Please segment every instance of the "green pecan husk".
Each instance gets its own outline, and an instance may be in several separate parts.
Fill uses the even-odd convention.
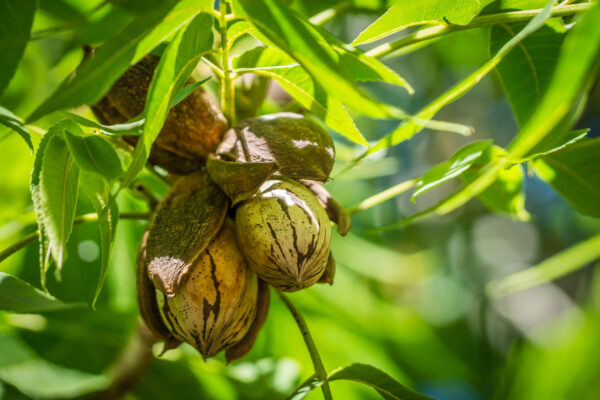
[[[265,182],[254,195],[239,206],[236,212],[236,233],[240,248],[250,268],[264,280],[279,290],[291,292],[308,287],[319,281],[326,268],[329,255],[331,236],[331,226],[327,215],[312,192],[296,181],[285,179],[274,179]]]

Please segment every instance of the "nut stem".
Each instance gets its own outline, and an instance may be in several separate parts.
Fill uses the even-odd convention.
[[[321,386],[325,400],[332,400],[332,396],[327,377],[327,373],[324,366],[316,346],[305,321],[300,312],[282,291],[276,290],[277,294],[289,310],[294,318],[300,330],[310,355],[314,368],[316,377],[323,382]]]

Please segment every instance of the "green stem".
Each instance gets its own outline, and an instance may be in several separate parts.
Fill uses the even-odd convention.
[[[352,208],[347,210],[350,215],[352,215],[358,212],[366,210],[382,203],[407,191],[414,187],[418,182],[421,178],[416,178],[406,181],[402,182],[385,190],[370,197],[364,200],[356,206]]]
[[[527,21],[539,14],[543,10],[538,9],[534,10],[513,11],[487,15],[476,17],[467,25],[438,25],[420,30],[395,41],[378,46],[366,52],[367,55],[377,58],[383,57],[397,50],[410,45],[424,41],[433,39],[447,34],[459,31],[487,26],[498,24]],[[590,3],[580,3],[582,4],[564,5],[554,7],[551,12],[552,17],[565,16],[587,11],[592,8],[594,4]]]
[[[235,95],[234,78],[231,71],[232,67],[229,52],[227,36],[227,3],[221,0],[220,5],[220,10],[219,23],[221,46],[221,66],[223,73],[221,84],[221,107],[229,121],[231,127],[235,125]]]
[[[0,252],[0,262],[4,261],[7,258],[14,253],[39,239],[39,232],[38,230],[26,236],[17,242]],[[149,219],[150,214],[146,212],[124,212],[119,215],[119,219]],[[77,225],[86,222],[97,221],[98,217],[96,213],[89,213],[76,217],[73,222],[73,225]]]
[[[307,325],[303,317],[300,312],[287,297],[285,294],[280,291],[276,291],[277,294],[289,310],[294,318],[300,330],[310,355],[315,372],[316,377],[322,381],[323,383],[321,387],[325,400],[332,400],[332,396],[328,381],[327,380],[327,373]]]

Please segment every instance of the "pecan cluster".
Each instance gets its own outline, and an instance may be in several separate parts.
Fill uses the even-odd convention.
[[[290,292],[306,288],[318,282],[333,283],[335,264],[330,250],[332,221],[336,223],[340,234],[345,235],[351,226],[349,216],[319,183],[327,180],[335,159],[334,145],[329,135],[320,125],[301,115],[289,113],[271,114],[245,120],[229,130],[225,130],[224,117],[205,92],[200,90],[173,108],[153,147],[150,161],[180,176],[156,208],[140,247],[137,271],[138,296],[141,314],[148,327],[171,348],[182,342],[191,343],[206,359],[224,350],[228,361],[243,357],[251,348],[266,318],[269,305],[269,287]],[[155,60],[148,57],[128,71],[93,109],[103,123],[123,122],[141,111],[139,104],[147,91]],[[135,138],[127,138],[129,144],[135,144]]]

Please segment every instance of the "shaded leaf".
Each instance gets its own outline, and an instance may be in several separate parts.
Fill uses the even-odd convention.
[[[364,384],[373,388],[386,399],[403,400],[432,400],[430,397],[423,395],[412,390],[401,384],[386,373],[372,366],[364,364],[352,364],[352,365],[333,371],[328,378],[329,381],[342,380],[348,380]]]
[[[25,141],[32,152],[33,152],[33,145],[31,141],[29,130],[24,126],[23,121],[7,109],[0,106],[0,123],[18,133]]]
[[[403,1],[393,5],[388,11],[359,34],[352,44],[355,45],[367,43],[380,39],[413,26],[437,24],[440,25],[453,24],[464,25],[470,22],[472,18],[476,16],[479,10],[479,0],[449,0],[445,1],[433,0],[421,0],[419,1]]]
[[[222,160],[210,155],[206,163],[207,171],[212,179],[228,196],[234,205],[251,197],[268,178],[278,170],[278,165],[273,162],[239,162]]]
[[[427,171],[419,181],[411,198],[413,200],[420,195],[454,178],[459,176],[471,167],[491,144],[491,141],[480,141],[471,143],[461,148],[452,156],[446,161],[436,165]]]
[[[290,178],[307,179],[322,181],[327,180],[335,159],[335,154],[333,141],[326,131],[313,121],[298,114],[290,113],[275,113],[245,120],[226,132],[224,137],[216,152],[221,159],[241,162],[264,163],[277,163],[279,173]]]
[[[193,262],[197,257],[208,245],[219,231],[223,223],[228,207],[228,201],[226,196],[205,172],[196,172],[179,179],[160,203],[150,226],[147,240],[146,253],[146,263],[148,267],[149,275],[157,288],[170,296],[174,296],[183,282]]]
[[[559,55],[560,47],[564,38],[564,28],[559,27],[560,22],[551,25],[547,24],[523,40],[516,48],[506,55],[500,64],[496,67],[496,71],[502,83],[506,96],[510,103],[519,126],[524,126],[539,104],[548,85]],[[506,42],[516,35],[522,28],[524,24],[501,24],[492,26],[490,33],[490,53],[494,54]]]
[[[600,26],[597,22],[600,18],[600,6],[597,2],[578,22],[570,31],[563,43],[558,61],[550,83],[539,106],[515,139],[509,148],[509,152],[512,159],[519,159],[530,153],[533,148],[552,132],[555,127],[560,124],[573,113],[573,107],[579,103],[582,93],[589,89],[591,79],[598,67],[600,58]]]
[[[68,309],[75,307],[81,307],[81,304],[72,304],[64,303],[58,299],[32,286],[28,283],[6,273],[0,271],[0,310],[21,313],[38,313]]]
[[[170,106],[196,66],[202,54],[211,48],[213,43],[212,22],[212,17],[207,14],[201,14],[193,19],[186,28],[181,30],[170,43],[162,56],[153,76],[148,92],[144,113],[146,120],[143,133],[136,146],[131,163],[122,182],[122,187],[128,186],[143,168],[150,154],[152,144],[160,132],[168,113]]]
[[[305,108],[321,119],[327,126],[356,143],[367,146],[369,144],[360,132],[343,104],[337,99],[333,97],[300,66],[296,64],[295,60],[276,48],[270,47],[257,47],[244,53],[240,57],[234,58],[234,68],[255,69],[253,72],[273,78],[295,99]]]
[[[2,61],[0,64],[0,95],[3,93],[13,76],[22,57],[30,36],[31,29],[36,6],[36,0],[20,0],[18,3],[11,0],[0,0],[0,35],[0,54],[2,54]]]
[[[121,176],[123,172],[120,160],[113,146],[100,136],[83,136],[84,134],[80,127],[76,124],[72,122],[72,126],[66,129],[65,138],[69,149],[80,169],[89,172],[98,174],[109,181],[114,180]]]
[[[107,41],[99,48],[95,50],[93,57],[85,61],[73,76],[65,80],[53,94],[32,113],[28,120],[33,121],[51,112],[62,109],[75,107],[84,104],[95,104],[125,70],[129,66],[134,64],[159,44],[195,17],[201,11],[212,7],[212,2],[205,0],[184,0],[179,2],[174,6],[174,1],[170,0],[148,13],[138,16],[120,32]]]
[[[5,334],[0,334],[0,353],[2,357],[0,361],[0,380],[15,387],[27,396],[37,399],[56,399],[79,398],[85,395],[96,391],[105,387],[110,383],[108,378],[104,376],[91,374],[51,363],[41,358],[21,340]]]
[[[327,42],[318,30],[302,17],[279,0],[265,0],[260,7],[256,7],[256,3],[252,0],[234,0],[236,14],[245,15],[255,28],[271,42],[287,53],[302,65],[323,88],[331,95],[342,101],[346,101],[351,107],[362,114],[377,118],[386,118],[400,114],[390,106],[379,102],[368,96],[355,85],[354,81],[347,73],[338,54]]]
[[[600,158],[600,137],[595,139],[585,140],[560,150],[541,157],[534,164],[534,168],[537,174],[548,183],[570,204],[581,213],[593,216],[600,217],[600,170],[598,162]]]

